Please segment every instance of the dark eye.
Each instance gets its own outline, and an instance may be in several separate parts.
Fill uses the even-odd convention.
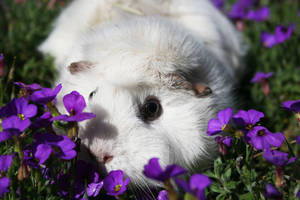
[[[159,100],[155,97],[154,96],[150,96],[148,97],[147,97],[144,103],[141,107],[140,109],[141,115],[144,121],[151,121],[155,120],[161,116],[162,112],[162,107]]]
[[[89,94],[89,100],[93,98],[96,93],[97,90],[95,90]]]

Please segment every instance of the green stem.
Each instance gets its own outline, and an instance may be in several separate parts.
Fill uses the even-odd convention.
[[[166,190],[167,190],[168,194],[169,200],[178,200],[178,198],[177,194],[172,185],[170,181],[170,179],[169,179],[164,182]]]

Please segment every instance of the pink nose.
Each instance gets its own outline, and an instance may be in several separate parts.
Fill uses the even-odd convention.
[[[103,163],[105,164],[110,162],[111,160],[112,162],[113,156],[109,154],[105,154],[103,158]]]

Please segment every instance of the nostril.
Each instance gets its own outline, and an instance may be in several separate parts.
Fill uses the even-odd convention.
[[[106,154],[105,154],[103,158],[103,162],[104,164],[109,162],[112,161],[113,157],[112,155]]]

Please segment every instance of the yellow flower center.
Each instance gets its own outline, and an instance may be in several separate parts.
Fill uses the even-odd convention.
[[[120,184],[119,184],[115,186],[114,191],[117,192],[121,189],[122,185]]]
[[[226,129],[227,125],[228,124],[226,124],[222,126],[222,131],[224,131]]]
[[[263,136],[267,133],[263,130],[259,130],[261,131],[258,131],[258,136]]]
[[[21,113],[17,115],[19,116],[18,117],[22,120],[24,120],[25,116]]]

